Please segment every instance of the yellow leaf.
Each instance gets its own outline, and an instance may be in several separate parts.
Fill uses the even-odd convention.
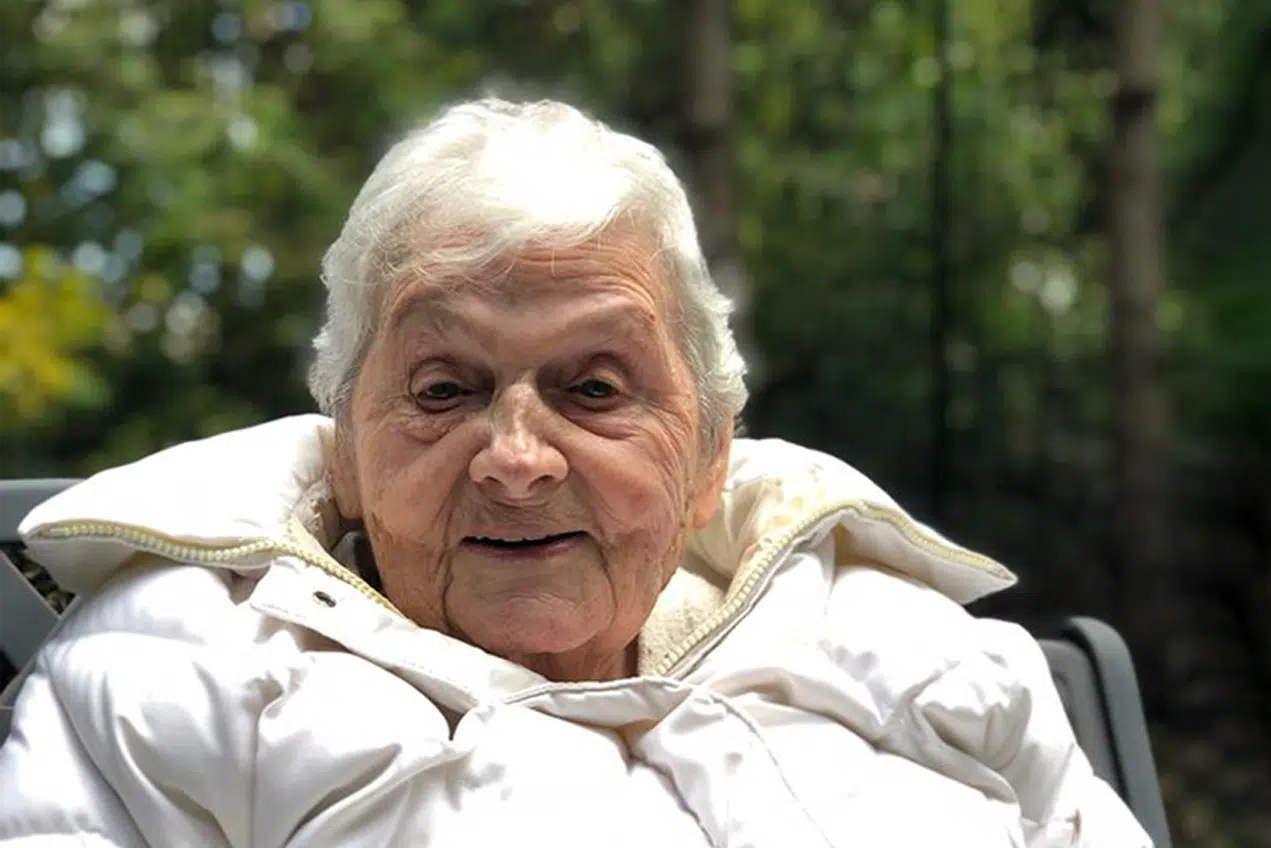
[[[24,250],[22,275],[0,293],[0,422],[14,418],[24,423],[47,416],[56,407],[69,401],[77,385],[93,375],[86,353],[98,341],[108,312],[97,296],[94,282],[72,266],[59,260],[53,250],[37,245]]]

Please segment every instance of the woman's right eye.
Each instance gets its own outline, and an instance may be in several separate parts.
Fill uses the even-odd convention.
[[[424,385],[415,395],[416,402],[425,410],[438,412],[450,409],[464,396],[470,393],[455,381],[436,381]]]
[[[457,383],[450,381],[444,381],[428,384],[423,391],[423,396],[430,400],[446,400],[455,398],[462,392]]]

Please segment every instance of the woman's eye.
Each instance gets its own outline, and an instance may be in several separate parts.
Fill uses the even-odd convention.
[[[611,384],[601,379],[591,378],[580,382],[572,388],[573,392],[589,400],[605,400],[613,398],[617,393],[617,389]]]
[[[456,381],[438,381],[426,385],[415,395],[418,401],[432,406],[443,405],[457,400],[466,393]]]
[[[423,393],[428,399],[437,400],[447,400],[455,398],[459,395],[461,390],[457,383],[451,382],[438,382],[426,386]]]

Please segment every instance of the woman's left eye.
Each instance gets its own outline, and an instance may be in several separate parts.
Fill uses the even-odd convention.
[[[570,389],[574,393],[580,395],[588,400],[606,400],[617,396],[617,390],[611,383],[597,378],[590,378],[576,384]]]

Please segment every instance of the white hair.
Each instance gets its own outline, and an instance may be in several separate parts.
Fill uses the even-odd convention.
[[[652,242],[651,260],[659,262],[670,293],[673,333],[697,386],[703,438],[715,445],[746,403],[745,364],[727,322],[733,305],[713,281],[702,253],[686,192],[656,147],[618,132],[567,105],[549,100],[522,104],[491,98],[455,105],[393,146],[380,161],[353,202],[342,232],[323,257],[322,278],[328,291],[326,321],[313,343],[317,354],[309,374],[309,388],[321,411],[338,418],[346,412],[355,379],[376,327],[387,283],[406,271],[427,274],[429,269],[477,269],[531,243],[560,248],[578,246],[618,221],[634,223]]]

